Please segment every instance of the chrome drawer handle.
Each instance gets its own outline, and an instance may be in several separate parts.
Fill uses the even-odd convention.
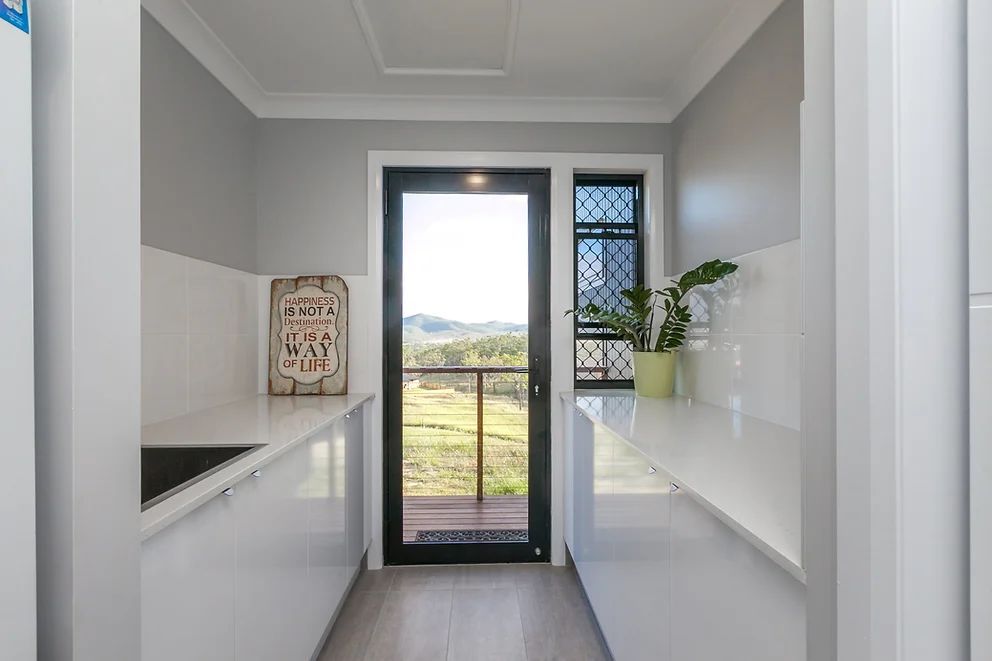
[[[234,495],[235,492],[233,487],[229,487],[222,492],[224,495],[229,497]]]
[[[657,473],[657,469],[655,467],[651,466],[650,466],[648,470],[648,474],[651,475],[653,475]]]

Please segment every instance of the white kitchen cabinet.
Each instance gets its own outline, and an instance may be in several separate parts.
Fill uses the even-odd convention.
[[[176,523],[143,542],[141,567],[142,661],[222,661],[235,659],[235,600],[236,532],[232,498],[218,495]]]
[[[618,661],[797,661],[805,658],[805,587],[800,579],[802,570],[792,562],[797,518],[794,506],[801,494],[793,475],[793,438],[787,429],[684,400],[648,400],[621,393],[595,394],[566,395],[566,411],[564,536],[594,613],[614,658]],[[686,486],[673,491],[675,482]]]
[[[612,466],[614,439],[611,435],[593,427],[590,444],[576,444],[576,492],[578,497],[575,506],[575,548],[572,555],[584,589],[592,605],[609,603],[613,595],[611,569],[613,554],[611,531],[611,500],[613,493]],[[609,629],[614,612],[608,608],[595,611],[604,632]]]
[[[566,544],[573,556],[573,560],[579,561],[575,556],[581,554],[577,541],[577,527],[581,527],[582,522],[578,514],[590,508],[581,499],[591,497],[591,479],[592,463],[585,460],[586,454],[581,452],[580,448],[592,448],[592,423],[583,415],[570,407],[566,407],[566,433],[564,438],[565,456],[570,463],[566,468],[563,478],[565,494],[563,532]],[[583,533],[579,532],[578,537]]]
[[[307,584],[309,606],[307,614],[307,640],[311,650],[317,646],[335,609],[347,590],[350,578],[347,562],[347,549],[345,471],[346,432],[344,423],[340,420],[310,437],[308,441],[307,490],[309,574]]]
[[[805,602],[803,585],[751,544],[733,531],[683,492],[676,492],[671,498],[671,661],[796,661],[805,658]]]
[[[584,588],[612,654],[619,661],[668,661],[669,541],[669,477],[662,471],[656,470],[646,459],[608,431],[592,425],[585,416],[576,412],[572,420],[572,438],[566,440],[571,472],[566,481],[566,516],[567,528],[571,528],[569,546]]]
[[[144,660],[223,661],[302,661],[311,658],[344,598],[368,545],[371,530],[368,494],[371,470],[365,432],[366,406],[364,400],[345,408],[343,398],[303,398],[297,407],[291,399],[278,400],[277,412],[289,411],[286,417],[244,421],[252,411],[272,412],[272,402],[261,408],[256,400],[232,413],[220,407],[191,421],[170,425],[178,430],[156,439],[161,445],[183,445],[187,436],[218,439],[216,445],[240,441],[257,429],[269,430],[264,447],[274,453],[242,468],[225,496],[220,491],[232,481],[216,481],[207,500],[148,536],[142,546],[142,643]],[[323,425],[298,413],[326,407],[331,418]]]
[[[622,440],[614,441],[612,465],[613,487],[610,533],[613,545],[613,558],[610,564],[610,593],[607,603],[613,603],[617,616],[609,619],[609,629],[605,634],[614,657],[624,661],[666,661],[669,657],[669,613],[670,477]]]
[[[346,472],[345,479],[347,546],[347,563],[349,580],[359,568],[366,549],[365,538],[365,463],[364,418],[363,410],[360,408],[347,415],[344,421],[345,431],[345,458]]]
[[[364,520],[363,549],[367,551],[371,543],[373,523],[372,510],[372,474],[373,470],[372,451],[372,444],[369,440],[370,431],[372,427],[372,404],[367,404],[362,407],[361,412],[363,423],[362,433],[363,453],[363,480],[363,504]]]
[[[308,444],[302,443],[261,468],[258,476],[248,477],[235,485],[234,501],[237,531],[236,642],[236,658],[240,661],[262,661],[307,659],[312,651],[308,625],[312,621],[308,592]]]

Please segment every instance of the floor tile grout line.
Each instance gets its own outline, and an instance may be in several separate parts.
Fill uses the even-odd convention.
[[[453,588],[450,592],[449,613],[448,629],[447,634],[445,651],[444,656],[446,660],[449,659],[451,647],[451,638],[453,614],[455,605],[454,601],[455,591]]]
[[[529,652],[527,648],[527,637],[524,628],[522,608],[520,600],[519,586],[515,584],[513,593],[516,600],[517,611],[520,628],[521,642],[523,646],[523,657],[525,661],[529,660]]]

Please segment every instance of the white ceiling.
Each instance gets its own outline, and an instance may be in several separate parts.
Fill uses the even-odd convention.
[[[258,116],[567,121],[670,121],[723,65],[782,0],[332,0],[142,0],[146,9]]]

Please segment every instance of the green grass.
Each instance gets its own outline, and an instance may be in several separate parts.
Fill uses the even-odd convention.
[[[476,456],[477,432],[476,393],[461,392],[451,387],[443,389],[411,388],[403,393],[404,495],[474,495],[476,491]],[[521,406],[512,394],[491,394],[488,384],[484,391],[484,468],[483,475],[485,495],[527,495],[528,422],[526,400]]]

